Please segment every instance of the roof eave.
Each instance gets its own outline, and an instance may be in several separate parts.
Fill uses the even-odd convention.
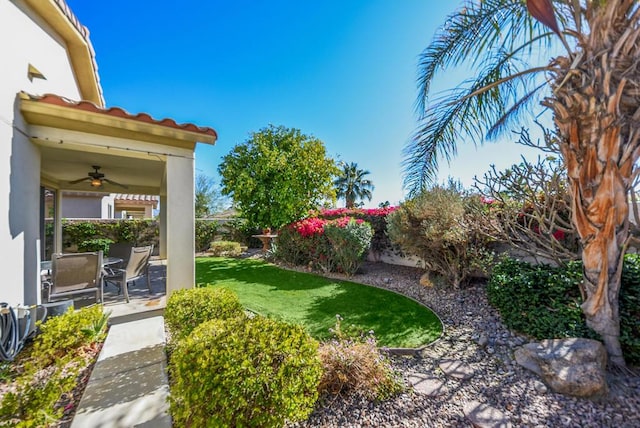
[[[216,136],[211,134],[195,132],[178,128],[171,127],[156,123],[141,122],[137,120],[88,111],[66,106],[45,103],[34,100],[27,94],[21,93],[21,104],[20,109],[28,124],[53,127],[70,130],[144,141],[182,148],[195,149],[195,143],[215,144]]]
[[[67,49],[74,73],[82,98],[90,101],[101,107],[105,105],[99,79],[93,48],[88,37],[88,30],[80,24],[66,4],[60,0],[25,0],[26,4],[56,31],[67,44]]]

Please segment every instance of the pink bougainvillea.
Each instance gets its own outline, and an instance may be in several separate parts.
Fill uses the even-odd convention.
[[[551,235],[557,240],[559,241],[564,239],[566,235],[565,235],[564,231],[556,229]],[[534,225],[530,227],[535,233],[539,234],[543,233],[542,232],[540,228],[539,225]]]
[[[392,207],[368,209],[354,208],[353,209],[349,208],[323,209],[316,214],[322,217],[358,216],[385,216],[397,209],[397,207],[390,206]]]
[[[328,221],[317,217],[310,218],[304,219],[294,223],[291,226],[303,237],[309,237],[317,235],[322,235],[324,230],[324,226]]]
[[[485,204],[489,205],[494,203],[495,201],[495,199],[491,197],[480,196],[482,197],[480,199],[483,204]]]
[[[317,217],[312,217],[295,222],[290,225],[299,235],[305,238],[315,236],[319,236],[323,234],[325,225],[330,223],[342,228],[346,227],[347,225],[353,218],[346,216],[332,220],[328,220]],[[365,221],[361,219],[355,219],[357,224],[361,224]]]

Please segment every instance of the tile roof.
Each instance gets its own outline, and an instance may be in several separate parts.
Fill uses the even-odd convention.
[[[159,197],[154,195],[130,194],[114,194],[114,200],[120,202],[130,202],[145,203],[149,202],[154,204],[154,205],[158,203]]]
[[[69,20],[83,37],[85,40],[89,41],[89,32],[87,28],[80,23],[78,19],[67,4],[66,4],[65,0],[54,0],[54,1],[63,13]]]
[[[89,101],[74,101],[58,95],[52,94],[47,94],[39,96],[24,93],[29,100],[71,108],[101,114],[148,123],[191,132],[209,135],[217,139],[217,133],[212,127],[201,127],[191,123],[178,124],[175,120],[168,118],[158,120],[153,118],[147,113],[130,114],[125,110],[119,107],[102,108]]]
[[[57,5],[64,15],[77,30],[86,42],[90,55],[95,77],[98,85],[99,96],[104,104],[104,97],[98,72],[98,67],[95,52],[89,36],[89,29],[80,23],[80,22],[68,5],[67,5],[65,0],[54,0],[54,3]]]

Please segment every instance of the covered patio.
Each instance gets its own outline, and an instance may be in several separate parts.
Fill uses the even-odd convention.
[[[166,291],[168,295],[175,289],[193,287],[195,278],[194,255],[194,152],[196,143],[214,144],[217,137],[215,129],[188,124],[178,124],[171,119],[157,120],[144,113],[133,115],[119,108],[102,108],[88,101],[75,102],[56,95],[33,96],[22,92],[19,97],[21,112],[27,124],[29,140],[37,146],[40,156],[41,220],[44,218],[44,188],[53,191],[55,195],[53,252],[62,252],[62,220],[61,216],[62,190],[73,190],[152,195],[160,195],[159,227],[159,257],[166,266]],[[25,293],[33,303],[40,301],[39,261],[35,256],[32,262],[34,276],[38,278]],[[107,179],[126,186],[122,187],[104,180],[99,183],[90,180],[71,183],[87,176],[93,165],[98,165]],[[44,230],[41,226],[41,242],[44,241]]]

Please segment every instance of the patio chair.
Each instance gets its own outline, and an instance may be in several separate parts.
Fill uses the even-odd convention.
[[[115,268],[124,269],[126,266],[131,253],[131,248],[134,247],[134,243],[130,242],[118,242],[110,245],[108,253],[109,257],[113,257],[122,259],[123,261],[117,265],[113,265],[110,267]]]
[[[103,298],[102,277],[102,261],[103,255],[101,250],[97,252],[75,253],[62,254],[64,253],[56,253],[52,255],[52,259],[51,274],[50,278],[43,283],[48,292],[45,293],[45,301],[50,302],[57,299],[80,294],[91,293],[96,293],[96,302],[101,302]]]
[[[113,283],[119,288],[119,292],[123,290],[126,302],[130,301],[128,290],[129,283],[146,276],[147,286],[151,294],[151,287],[149,271],[149,260],[154,246],[147,246],[143,247],[132,247],[130,253],[125,269],[111,269],[104,278],[107,283]]]

